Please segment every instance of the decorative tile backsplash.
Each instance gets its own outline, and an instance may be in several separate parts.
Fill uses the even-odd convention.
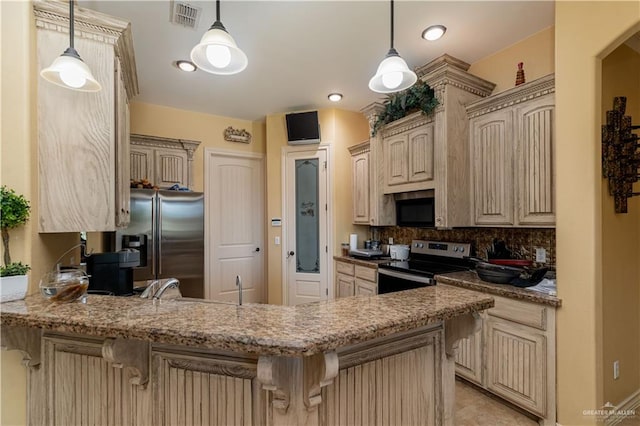
[[[413,239],[434,240],[442,241],[472,243],[476,256],[487,259],[486,252],[494,239],[503,240],[509,249],[518,253],[520,258],[529,259],[535,262],[536,248],[545,248],[547,260],[545,266],[555,266],[556,246],[555,235],[555,229],[539,228],[458,228],[447,230],[440,230],[424,228],[396,227],[372,227],[372,239],[380,239],[383,243],[387,243],[389,236],[393,238],[395,244],[409,244]]]

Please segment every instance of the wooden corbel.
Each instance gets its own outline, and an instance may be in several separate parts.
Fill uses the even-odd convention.
[[[481,325],[481,320],[478,312],[473,312],[473,313],[453,318],[445,321],[445,352],[448,357],[453,357],[458,347],[459,342],[462,338],[469,337],[480,329]]]
[[[273,392],[272,404],[275,409],[286,412],[289,407],[290,401],[290,396],[288,386],[287,364],[283,362],[281,358],[272,356],[261,356],[258,361],[257,370],[257,376],[258,380],[262,385],[262,389]],[[292,373],[289,377],[293,375]]]
[[[26,366],[34,369],[38,368],[41,362],[41,329],[35,328],[3,326],[1,327],[0,346],[3,350],[19,350],[23,355],[23,359],[22,363]]]
[[[133,377],[130,378],[130,384],[145,386],[149,379],[149,358],[150,348],[148,342],[135,340],[115,339],[105,339],[102,348],[102,356],[108,362],[113,364],[113,367],[119,368],[128,367],[133,373]]]
[[[334,378],[338,375],[339,367],[338,357],[335,351],[323,354],[318,354],[308,357],[304,361],[304,378],[303,395],[305,406],[311,408],[318,405],[322,402],[321,395],[321,389],[326,386],[332,383]]]

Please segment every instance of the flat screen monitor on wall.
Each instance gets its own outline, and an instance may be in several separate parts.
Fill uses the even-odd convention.
[[[320,143],[320,128],[318,120],[318,115],[317,111],[308,111],[310,112],[294,113],[285,115],[288,137],[288,143],[292,145],[309,144]]]

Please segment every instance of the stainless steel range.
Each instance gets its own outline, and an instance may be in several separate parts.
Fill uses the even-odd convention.
[[[434,275],[467,270],[473,266],[465,257],[470,256],[471,244],[467,243],[457,243],[420,240],[412,240],[411,249],[410,261],[393,261],[378,265],[378,293],[380,294],[417,288],[435,284]]]

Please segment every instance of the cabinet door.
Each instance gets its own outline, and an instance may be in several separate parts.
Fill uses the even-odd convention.
[[[518,325],[498,318],[488,317],[486,322],[487,358],[486,382],[488,389],[521,407],[543,417],[546,415],[546,337],[538,330]]]
[[[409,178],[408,155],[408,136],[406,133],[383,139],[384,152],[385,174],[385,184],[389,186],[404,184],[408,182]]]
[[[348,297],[354,295],[354,284],[355,280],[354,277],[339,273],[336,273],[336,290],[338,298],[343,297]]]
[[[473,189],[474,219],[476,225],[513,225],[514,206],[513,202],[514,190],[512,133],[512,110],[500,110],[481,117],[472,121],[471,145],[474,183]]]
[[[141,180],[146,179],[155,185],[154,178],[155,180],[154,161],[154,149],[135,145],[130,146],[130,178],[133,180]]]
[[[129,136],[130,132],[129,113],[129,106],[123,77],[119,61],[116,59],[116,82],[116,149],[116,208],[115,212],[116,216],[116,227],[120,228],[125,227],[129,224],[130,211],[130,145]]]
[[[553,226],[555,222],[555,181],[553,157],[555,130],[554,107],[554,100],[553,95],[547,95],[522,105],[516,112],[517,143],[516,147],[517,155],[516,179],[519,185],[517,197],[518,215],[518,224],[523,225],[548,225]]]
[[[94,40],[76,37],[76,47],[102,86],[101,92],[88,94],[60,87],[38,78],[37,100],[39,179],[38,225],[41,232],[115,231],[115,171],[115,145],[114,54],[113,46]],[[37,28],[37,68],[42,69],[49,66],[68,45],[68,34]]]
[[[481,327],[476,333],[466,338],[461,339],[455,356],[455,370],[456,374],[465,378],[481,386],[483,385],[482,380],[482,338],[483,330]]]
[[[434,178],[434,123],[429,123],[408,134],[408,182],[415,182],[432,181]]]
[[[376,283],[371,282],[355,278],[355,295],[374,296],[377,294],[377,287]]]
[[[186,186],[188,181],[188,162],[187,152],[170,149],[156,148],[154,157],[155,179],[154,184],[160,187],[169,187],[177,183],[182,186]]]
[[[364,153],[352,156],[352,168],[353,212],[353,223],[358,224],[369,224],[369,200],[369,152]]]

